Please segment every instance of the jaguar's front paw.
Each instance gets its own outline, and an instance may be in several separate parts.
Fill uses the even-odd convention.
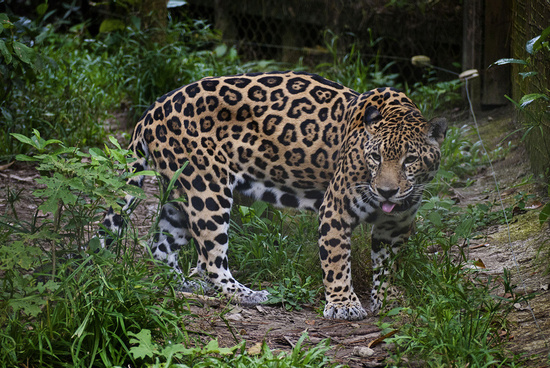
[[[330,319],[336,319],[349,320],[351,321],[364,319],[368,315],[364,309],[359,301],[352,302],[338,303],[328,301],[324,309],[324,317]]]

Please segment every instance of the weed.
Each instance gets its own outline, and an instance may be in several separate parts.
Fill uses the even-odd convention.
[[[508,363],[508,358],[499,346],[505,340],[501,337],[506,330],[506,317],[513,304],[526,298],[510,293],[509,274],[505,269],[503,277],[492,277],[480,272],[478,268],[467,263],[467,256],[461,243],[467,245],[470,239],[486,226],[504,220],[500,208],[494,212],[495,205],[480,203],[463,208],[456,206],[452,200],[430,197],[419,211],[418,231],[409,241],[409,245],[399,256],[399,268],[394,281],[405,291],[406,306],[389,311],[388,315],[396,317],[395,322],[399,321],[399,331],[392,339],[398,346],[395,360],[399,361],[405,356],[413,356],[424,361],[427,366],[439,367],[483,366]],[[497,295],[497,288],[501,286],[512,296],[504,298]],[[526,199],[525,194],[515,198],[520,206]],[[427,254],[425,249],[436,246],[438,252]]]
[[[286,310],[302,310],[301,304],[312,304],[319,293],[319,289],[315,290],[313,287],[313,282],[311,277],[309,275],[303,282],[296,276],[292,278],[285,278],[280,282],[277,283],[273,286],[267,288],[270,294],[265,304],[282,304]]]
[[[299,367],[337,367],[326,354],[329,349],[329,344],[326,339],[314,347],[303,349],[308,336],[304,332],[289,354],[284,353],[274,354],[265,343],[261,344],[261,350],[255,353],[248,353],[244,342],[229,348],[220,347],[217,340],[211,340],[203,347],[186,348],[182,345],[167,343],[163,347],[151,339],[151,330],[142,330],[137,334],[133,334],[132,344],[137,344],[130,349],[134,358],[152,362],[146,366],[155,367],[218,367],[222,368],[237,367],[278,367],[282,368]]]
[[[290,215],[281,211],[268,208],[266,204],[261,202],[257,202],[250,207],[238,206],[239,213],[242,226],[238,226],[236,222],[231,222],[232,228],[230,238],[231,268],[240,273],[244,273],[243,277],[255,283],[262,281],[276,281],[301,275],[305,279],[307,273],[303,267],[302,256],[302,249],[305,243],[295,241],[292,237],[291,228],[285,224],[289,222],[295,223]],[[268,212],[265,216],[261,217],[264,212]]]
[[[426,84],[419,82],[415,83],[411,89],[406,88],[406,92],[424,114],[425,117],[429,119],[435,114],[442,111],[453,107],[463,102],[460,92],[463,83],[458,79],[450,81],[438,81],[432,77],[428,77],[428,83]]]
[[[33,193],[35,197],[44,199],[38,208],[45,213],[53,214],[53,232],[58,233],[62,220],[66,220],[65,230],[74,231],[75,240],[81,244],[88,240],[83,231],[89,224],[97,220],[99,213],[105,211],[105,204],[119,210],[120,193],[127,193],[139,198],[143,198],[145,193],[139,188],[126,184],[125,180],[133,174],[128,171],[128,165],[131,161],[129,151],[123,150],[115,139],[111,137],[110,141],[115,147],[103,150],[91,148],[87,154],[75,147],[67,147],[63,146],[51,153],[46,153],[48,146],[62,144],[57,140],[44,140],[38,131],[34,129],[34,134],[31,138],[18,134],[12,134],[16,139],[31,146],[40,153],[33,156],[17,155],[18,159],[24,161],[33,161],[38,163],[37,169],[51,175],[44,175],[36,181],[44,185],[44,189],[38,189]]]
[[[78,249],[85,239],[85,229],[96,218],[98,210],[104,210],[104,202],[116,206],[121,191],[141,195],[137,188],[125,186],[125,178],[132,173],[119,175],[119,170],[127,168],[129,152],[120,148],[116,140],[111,139],[114,148],[92,149],[87,154],[74,147],[66,147],[56,140],[44,140],[36,130],[32,137],[14,135],[18,140],[31,146],[37,153],[31,156],[19,155],[19,160],[36,161],[43,176],[37,180],[45,186],[32,194],[42,202],[37,209],[53,216],[39,223],[35,219],[29,224],[13,221],[17,216],[0,220],[3,238],[9,240],[0,247],[0,271],[2,278],[0,282],[1,341],[0,366],[14,366],[20,363],[48,367],[70,364],[74,366],[106,366],[136,364],[130,353],[129,332],[136,333],[146,328],[155,331],[155,337],[175,341],[188,341],[181,320],[190,314],[185,299],[181,299],[170,286],[174,275],[164,267],[159,267],[155,273],[150,272],[151,263],[145,258],[135,258],[135,252],[117,250],[116,254],[108,250],[91,247],[84,253]],[[52,145],[62,146],[52,153],[46,153]]]
[[[364,57],[361,52],[356,43],[351,43],[350,50],[342,56],[341,52],[340,37],[329,31],[324,34],[325,40],[325,45],[332,57],[332,62],[321,64],[316,67],[317,72],[326,77],[357,91],[363,92],[380,87],[389,87],[401,88],[401,85],[397,82],[398,74],[387,72],[393,63],[382,64],[378,55],[371,57],[368,61],[364,61]],[[377,44],[381,40],[373,38],[371,32],[369,43],[369,48],[375,49]]]

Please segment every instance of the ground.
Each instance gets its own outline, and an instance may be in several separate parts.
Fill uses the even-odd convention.
[[[379,340],[381,332],[377,325],[378,318],[371,317],[359,322],[334,321],[324,319],[315,306],[306,306],[300,311],[289,311],[277,306],[260,306],[253,308],[240,308],[217,300],[207,299],[191,307],[198,318],[191,321],[187,328],[197,332],[197,336],[218,337],[221,345],[230,346],[245,340],[250,353],[264,340],[272,350],[290,351],[304,331],[308,333],[311,343],[315,344],[323,339],[330,338],[333,354],[338,361],[353,367],[369,367],[384,366],[392,346]],[[525,366],[540,367],[547,366],[550,340],[550,277],[547,272],[550,231],[548,224],[541,227],[538,223],[536,208],[516,212],[511,220],[509,233],[505,225],[495,225],[486,229],[483,236],[468,245],[467,256],[480,267],[480,272],[490,275],[502,275],[505,268],[511,271],[512,281],[518,294],[535,294],[528,304],[516,304],[508,319],[506,348],[513,352],[526,354]],[[507,137],[508,133],[514,129],[513,120],[516,114],[508,108],[481,113],[478,118],[482,137],[488,148],[494,147],[503,139],[515,139],[514,146],[505,158],[495,162],[494,167],[501,195],[506,204],[512,203],[514,196],[521,192],[535,193],[535,199],[543,203],[547,201],[545,188],[532,184],[517,186],[530,176],[527,156],[517,136]],[[34,180],[40,176],[32,167],[17,163],[0,167],[0,214],[9,213],[11,209],[6,198],[7,188],[12,191],[22,189],[22,200],[17,205],[17,213],[22,217],[31,216],[35,211],[37,204],[30,194],[37,186]],[[475,176],[473,185],[463,188],[455,188],[453,196],[461,206],[498,199],[491,168],[487,167]],[[138,210],[135,215],[138,228],[146,231],[156,210],[156,201],[151,197]],[[368,306],[368,294],[362,293],[363,305]],[[421,366],[421,363],[410,362],[410,366]],[[540,247],[545,245],[547,250],[539,252]],[[471,124],[471,119],[465,118],[465,124]],[[149,190],[154,190],[155,185],[148,185]],[[537,207],[537,201],[527,205]],[[370,345],[372,352],[364,349]],[[504,290],[496,290],[504,296]],[[355,279],[356,283],[366,282]]]

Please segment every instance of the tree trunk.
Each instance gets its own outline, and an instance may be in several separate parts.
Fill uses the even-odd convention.
[[[143,21],[143,27],[145,30],[149,30],[153,33],[151,38],[153,42],[156,42],[161,44],[165,43],[166,37],[166,32],[168,16],[167,6],[168,0],[142,0],[141,9],[140,13]]]

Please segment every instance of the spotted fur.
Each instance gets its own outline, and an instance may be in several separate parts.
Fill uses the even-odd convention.
[[[371,295],[372,311],[379,311],[383,293],[388,289],[389,259],[408,238],[415,214],[420,205],[424,185],[432,179],[439,166],[440,148],[447,127],[443,118],[427,122],[408,96],[392,88],[380,88],[362,94],[316,75],[291,72],[268,73],[206,78],[173,91],[158,99],[145,113],[135,128],[129,148],[138,159],[132,166],[137,173],[152,166],[167,184],[181,166],[188,162],[171,193],[172,199],[186,197],[187,201],[172,202],[161,210],[160,233],[151,246],[154,257],[165,261],[179,273],[178,250],[194,238],[198,254],[197,271],[216,289],[246,305],[261,303],[267,299],[267,292],[251,290],[234,279],[229,269],[227,256],[229,219],[234,190],[278,206],[312,210],[319,213],[319,250],[326,295],[325,317],[352,320],[362,319],[367,315],[352,287],[350,261],[350,238],[352,230],[360,222],[373,224],[372,237],[373,287]],[[103,226],[113,233],[120,232],[123,223],[121,216],[109,211]],[[142,176],[130,180],[131,184],[142,185]],[[134,198],[127,196],[125,209],[130,208]],[[184,286],[191,287],[184,279]]]

